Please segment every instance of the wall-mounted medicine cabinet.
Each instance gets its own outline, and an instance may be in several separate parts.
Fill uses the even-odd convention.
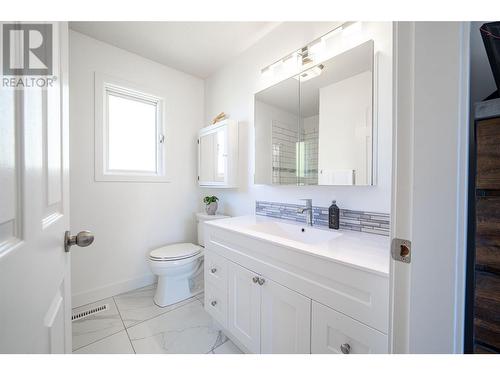
[[[200,186],[223,188],[233,188],[237,186],[238,176],[238,123],[234,120],[227,119],[203,128],[199,131],[198,142],[198,182]]]
[[[374,43],[372,39],[336,55],[327,60],[255,94],[255,184],[286,185],[346,185],[357,186],[375,185],[376,169],[376,130],[374,124],[373,106],[374,100]]]

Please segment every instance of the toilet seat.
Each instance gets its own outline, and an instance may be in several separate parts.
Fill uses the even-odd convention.
[[[150,260],[155,261],[174,261],[191,258],[197,255],[202,251],[202,247],[191,243],[177,243],[168,245],[152,250],[149,256]]]

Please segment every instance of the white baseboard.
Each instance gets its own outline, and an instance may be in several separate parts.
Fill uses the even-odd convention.
[[[115,283],[106,285],[102,287],[79,293],[72,296],[72,308],[78,307],[123,293],[152,284],[156,281],[156,275],[150,274],[141,277],[125,280]]]

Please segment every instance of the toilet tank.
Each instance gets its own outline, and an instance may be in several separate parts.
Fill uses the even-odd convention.
[[[197,213],[196,216],[198,234],[197,239],[198,244],[204,247],[204,222],[212,220],[223,219],[223,218],[227,218],[230,216],[222,215],[209,215],[205,213]]]

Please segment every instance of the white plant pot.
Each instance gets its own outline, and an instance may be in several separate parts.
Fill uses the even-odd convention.
[[[206,213],[209,215],[215,215],[217,211],[218,207],[218,203],[217,202],[213,202],[211,203],[206,205]]]

